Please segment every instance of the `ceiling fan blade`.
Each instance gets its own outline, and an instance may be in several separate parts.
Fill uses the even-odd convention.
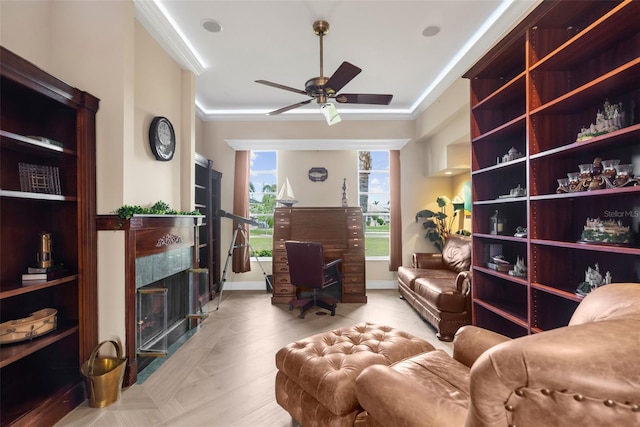
[[[345,61],[338,68],[323,87],[332,89],[335,94],[339,91],[363,70],[356,66]]]
[[[268,113],[266,114],[269,115],[276,115],[302,106],[307,104],[311,102],[313,99],[309,99],[309,100],[304,101],[275,110]]]
[[[340,94],[335,96],[335,100],[340,103],[368,104],[387,105],[392,101],[393,95],[373,94]]]
[[[281,89],[285,90],[304,95],[308,95],[305,91],[287,86],[272,82],[264,80],[257,80],[254,82]]]

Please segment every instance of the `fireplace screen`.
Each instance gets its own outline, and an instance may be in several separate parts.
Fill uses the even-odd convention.
[[[137,298],[136,307],[137,315],[136,335],[138,355],[148,357],[161,357],[167,355],[169,346],[173,343],[189,318],[201,318],[207,315],[203,312],[204,298],[202,287],[206,285],[207,277],[206,273],[199,270],[186,270],[161,279],[137,289]]]
[[[136,327],[137,351],[138,355],[143,356],[161,357],[167,355],[167,335],[166,333],[168,325],[167,319],[168,305],[167,296],[168,292],[167,288],[147,286],[137,290],[137,323]]]

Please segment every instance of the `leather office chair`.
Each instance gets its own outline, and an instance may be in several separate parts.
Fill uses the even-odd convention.
[[[331,316],[335,316],[335,310],[338,300],[332,297],[320,296],[319,291],[335,285],[341,285],[342,275],[338,268],[342,260],[337,259],[325,264],[322,245],[316,242],[286,241],[285,246],[287,254],[291,284],[301,289],[299,297],[290,301],[289,306],[290,311],[295,307],[300,307],[299,318],[304,318],[305,312],[315,306],[330,310]],[[312,291],[309,295],[308,289]]]

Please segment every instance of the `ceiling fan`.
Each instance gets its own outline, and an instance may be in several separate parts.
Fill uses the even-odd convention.
[[[308,104],[315,99],[321,107],[321,111],[330,125],[337,123],[340,119],[334,105],[328,101],[333,98],[339,103],[389,105],[394,95],[374,94],[363,94],[337,93],[363,70],[346,61],[341,64],[331,77],[324,77],[323,72],[323,37],[328,33],[329,25],[327,21],[319,20],[313,23],[313,32],[320,37],[320,76],[309,79],[305,84],[306,89],[302,90],[264,80],[258,80],[254,82],[277,88],[308,96],[310,99],[272,111],[267,115],[276,115]]]

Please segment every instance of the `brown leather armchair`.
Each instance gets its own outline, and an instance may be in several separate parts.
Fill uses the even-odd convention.
[[[593,291],[580,303],[568,326],[513,339],[473,326],[465,326],[458,331],[454,340],[453,358],[441,350],[422,353],[389,366],[373,366],[364,370],[356,381],[356,392],[359,403],[365,409],[356,419],[356,426],[418,426],[422,427],[489,426],[545,427],[560,426],[640,426],[640,372],[638,350],[640,339],[640,283],[618,283],[604,286]]]

